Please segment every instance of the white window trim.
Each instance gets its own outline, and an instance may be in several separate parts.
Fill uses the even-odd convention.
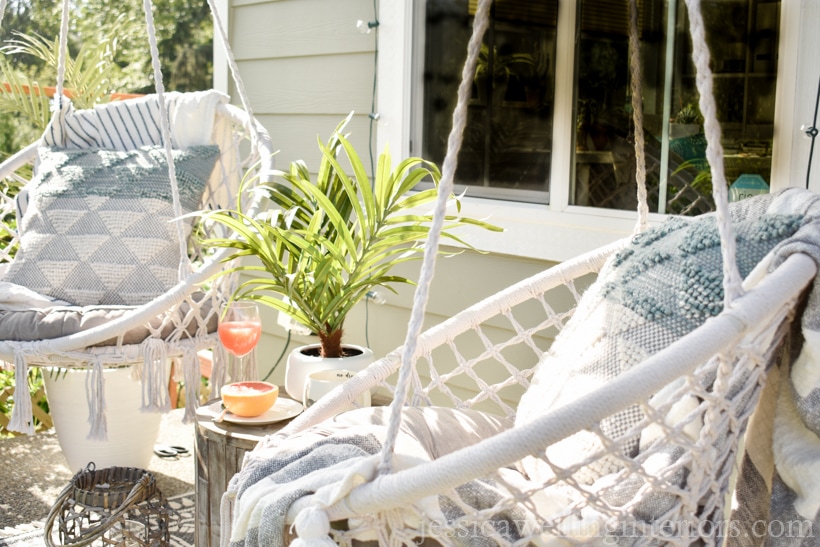
[[[636,222],[635,212],[569,206],[569,184],[559,184],[554,181],[571,181],[571,138],[574,125],[572,118],[573,48],[560,45],[573,43],[577,0],[561,0],[558,18],[556,72],[555,111],[550,197],[550,205],[464,197],[464,210],[469,216],[482,217],[507,229],[503,234],[482,235],[479,246],[487,251],[552,261],[562,261],[630,234]],[[779,62],[776,112],[780,121],[775,130],[777,155],[773,159],[772,189],[803,185],[808,147],[806,140],[794,138],[802,123],[810,123],[817,80],[806,53],[810,45],[817,46],[818,40],[810,35],[820,22],[820,4],[814,0],[784,0],[781,4],[781,49]],[[412,70],[413,0],[380,0],[378,111],[381,117],[378,126],[378,150],[389,143],[395,157],[407,157],[410,152]],[[820,164],[813,166],[812,189],[820,190]],[[665,216],[652,214],[649,222],[659,223]],[[802,173],[802,179],[794,181],[793,173]],[[804,94],[812,94],[811,102],[805,98]]]

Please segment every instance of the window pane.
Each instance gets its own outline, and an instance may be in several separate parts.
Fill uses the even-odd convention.
[[[643,79],[644,130],[646,135],[647,183],[650,194],[650,209],[661,213],[696,214],[715,209],[711,196],[711,177],[705,155],[706,144],[700,116],[686,10],[683,1],[638,0]],[[581,0],[576,65],[577,83],[575,109],[577,125],[573,198],[576,205],[632,210],[635,206],[633,128],[630,104],[628,50],[627,3],[620,0]],[[714,91],[725,154],[726,179],[729,186],[745,174],[744,181],[770,182],[773,127],[779,0],[703,0],[702,7],[714,75]]]
[[[532,201],[547,201],[551,161],[552,115],[555,74],[555,32],[558,0],[531,2],[524,0],[498,0],[493,5],[490,25],[485,36],[475,75],[463,145],[458,160],[456,183],[471,186],[470,195],[484,195]],[[444,157],[468,42],[470,37],[477,0],[431,0],[426,2],[424,67],[423,72],[423,141],[421,155],[440,164]]]

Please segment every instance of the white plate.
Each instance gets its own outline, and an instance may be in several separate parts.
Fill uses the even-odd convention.
[[[274,423],[292,418],[300,414],[303,410],[303,405],[295,400],[279,397],[276,401],[271,409],[259,416],[253,417],[241,417],[228,412],[224,416],[223,421],[235,424],[246,425],[262,425]],[[208,409],[213,413],[215,419],[222,411],[222,405],[221,401],[217,401],[209,405]]]

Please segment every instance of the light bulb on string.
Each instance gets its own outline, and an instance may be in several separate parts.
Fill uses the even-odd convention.
[[[361,34],[370,34],[373,30],[379,26],[379,21],[372,21],[366,22],[362,20],[357,20],[356,27]]]

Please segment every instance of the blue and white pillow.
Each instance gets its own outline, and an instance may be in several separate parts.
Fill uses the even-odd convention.
[[[634,238],[629,245],[608,260],[595,284],[587,291],[570,321],[538,364],[531,383],[518,405],[516,426],[525,424],[548,412],[581,398],[668,346],[719,313],[723,309],[722,260],[719,234],[714,214],[690,219],[674,217]],[[759,214],[736,221],[737,259],[741,275],[746,276],[775,246],[795,233],[804,221],[801,215]],[[601,440],[592,431],[581,431],[548,448],[545,455],[554,464],[567,469],[603,449]],[[639,405],[633,405],[601,421],[600,431],[611,439],[618,439],[626,457],[635,457],[639,447],[639,437],[629,433],[644,417]],[[618,459],[603,457],[585,466],[572,476],[581,483],[589,485],[621,468]],[[527,458],[520,465],[531,478],[545,481],[554,475],[550,466],[539,458]]]
[[[20,223],[20,248],[4,280],[25,286],[37,292],[77,305],[142,305],[164,293],[178,282],[179,243],[165,151],[161,146],[147,146],[129,151],[43,147],[39,149],[40,163],[36,176],[27,187],[28,206]],[[219,153],[218,146],[205,145],[172,151],[183,214],[196,210]],[[186,221],[185,237],[190,233],[190,221]]]

